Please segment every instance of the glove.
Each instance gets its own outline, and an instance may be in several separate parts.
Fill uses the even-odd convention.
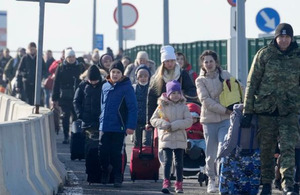
[[[241,127],[244,128],[249,128],[251,126],[252,114],[243,114],[243,116],[241,122]]]

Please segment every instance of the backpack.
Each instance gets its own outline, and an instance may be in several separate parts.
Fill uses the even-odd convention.
[[[219,159],[222,157],[229,156],[231,152],[235,151],[237,155],[241,154],[243,152],[252,152],[256,149],[258,148],[258,144],[257,135],[258,128],[257,119],[256,115],[253,115],[250,128],[242,128],[241,129],[240,124],[242,117],[243,104],[235,104],[233,107],[233,111],[231,115],[230,116],[230,126],[228,130],[228,132],[222,145],[218,156],[217,159]]]
[[[230,77],[230,79],[223,80],[222,82],[223,86],[223,90],[219,96],[220,104],[229,109],[232,110],[234,104],[242,103],[243,101],[243,95],[241,87],[239,83],[234,77]]]

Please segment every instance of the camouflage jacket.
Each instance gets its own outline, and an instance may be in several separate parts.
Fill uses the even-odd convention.
[[[283,53],[275,46],[273,40],[269,45],[259,50],[254,58],[248,77],[244,105],[244,113],[271,114],[278,111],[278,116],[284,116],[290,113],[298,113],[300,106],[300,88],[299,84],[300,78],[300,50],[296,42],[292,42],[290,48],[287,52]]]

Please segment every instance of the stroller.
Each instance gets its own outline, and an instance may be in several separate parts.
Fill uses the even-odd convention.
[[[203,149],[199,147],[193,147],[189,152],[185,152],[183,160],[183,176],[186,177],[194,176],[198,176],[198,181],[201,187],[202,185],[203,187],[203,181],[207,187],[208,183],[208,176],[204,173],[206,161],[205,163],[205,154],[204,149]]]
[[[208,181],[208,177],[207,176],[204,172],[205,160],[205,140],[204,140],[202,124],[199,122],[200,120],[201,107],[197,104],[193,103],[187,103],[187,106],[193,118],[193,124],[190,128],[186,129],[187,137],[188,138],[187,145],[187,149],[184,155],[183,175],[185,176],[189,176],[198,175],[198,180],[201,187],[203,182],[207,185]]]

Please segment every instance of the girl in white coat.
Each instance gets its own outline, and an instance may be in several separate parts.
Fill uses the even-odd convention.
[[[186,101],[182,94],[181,90],[181,86],[179,82],[175,80],[171,80],[166,85],[166,93],[163,93],[158,100],[158,106],[155,111],[150,120],[152,126],[158,128],[159,146],[163,151],[163,155],[165,160],[163,164],[164,170],[164,178],[162,190],[163,193],[169,193],[171,184],[170,181],[171,167],[173,159],[173,152],[175,155],[176,178],[175,187],[175,193],[183,193],[182,183],[183,179],[183,155],[187,145],[187,137],[185,129],[190,127],[192,124],[192,117],[187,106],[185,105]]]

